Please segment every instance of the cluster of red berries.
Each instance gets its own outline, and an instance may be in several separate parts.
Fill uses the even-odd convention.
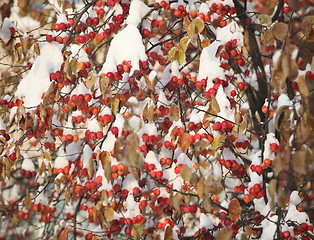
[[[231,132],[233,127],[233,123],[232,123],[229,121],[224,121],[220,122],[215,122],[213,125],[213,130],[217,131],[221,133],[226,133]]]

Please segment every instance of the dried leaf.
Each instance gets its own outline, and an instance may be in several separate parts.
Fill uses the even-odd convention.
[[[52,158],[50,153],[46,151],[45,153],[44,151],[44,158],[45,158],[50,161],[52,161]]]
[[[68,240],[68,235],[71,230],[71,228],[67,227],[63,229],[60,234],[58,238],[58,240]]]
[[[211,41],[207,38],[205,38],[201,43],[201,47],[204,48],[205,48],[211,44]]]
[[[173,231],[170,225],[168,225],[165,232],[164,239],[165,240],[172,240],[173,238]]]
[[[239,220],[241,214],[241,210],[242,210],[241,206],[238,200],[239,199],[233,198],[230,203],[229,206],[228,210],[229,212],[229,216],[231,220],[236,222],[237,221]]]
[[[264,45],[272,45],[274,42],[274,37],[272,29],[269,29],[265,31],[263,30],[261,37],[261,40]]]
[[[182,169],[181,170],[180,174],[183,180],[187,181],[191,181],[190,180],[192,177],[192,172],[188,166],[187,165],[183,165]]]
[[[182,195],[179,193],[177,193],[174,197],[170,198],[173,206],[176,211],[181,212],[181,207],[180,202],[182,198]]]
[[[123,140],[122,138],[118,138],[115,142],[114,147],[114,157],[120,162],[122,161],[124,156],[123,151],[124,147],[123,146]]]
[[[309,96],[309,90],[307,85],[305,79],[304,75],[301,75],[298,79],[298,87],[301,94],[305,96]]]
[[[172,104],[169,110],[170,119],[174,121],[178,121],[180,119],[180,115],[178,114],[180,114],[178,105],[174,104]]]
[[[281,22],[277,22],[277,24],[276,22],[273,28],[273,34],[275,38],[281,41],[282,41],[286,38],[288,31],[288,25],[285,23]]]
[[[86,80],[86,87],[90,89],[92,89],[96,81],[96,78],[93,74],[91,77]]]
[[[103,151],[99,153],[98,154],[96,159],[99,159],[101,161],[103,169],[105,172],[105,176],[107,180],[110,180],[111,178],[111,170],[110,157],[110,153],[106,151]]]
[[[32,203],[31,202],[31,198],[28,190],[26,190],[26,193],[25,198],[23,202],[24,207],[29,211],[30,210],[31,210]]]
[[[220,108],[215,96],[213,95],[212,94],[212,99],[209,105],[209,109],[206,111],[212,114],[216,114],[215,115],[220,112]]]
[[[313,155],[309,149],[307,147],[303,146],[300,150],[296,151],[292,156],[292,165],[294,170],[298,173],[302,174],[306,174],[312,170],[313,170],[313,167],[311,167],[313,164]]]
[[[218,231],[215,237],[216,240],[228,240],[232,239],[232,230],[223,229],[223,230]]]
[[[100,89],[102,94],[105,95],[107,92],[108,86],[110,81],[108,77],[104,76],[101,76],[99,79]]]
[[[152,122],[154,118],[154,112],[155,114],[154,107],[153,105],[146,104],[146,105],[143,111],[143,118],[150,122]]]
[[[195,21],[193,21],[188,25],[187,29],[188,37],[189,35],[190,39],[193,39],[195,34],[195,26],[196,28],[195,23]]]
[[[93,158],[90,158],[88,162],[87,173],[88,173],[88,177],[90,180],[93,176],[94,165]]]
[[[70,187],[67,187],[64,193],[65,201],[67,205],[70,201],[71,199],[71,196]]]
[[[258,17],[260,21],[260,25],[261,24],[268,26],[272,23],[271,18],[269,15],[265,14],[259,14]]]
[[[189,149],[190,145],[190,134],[188,133],[184,133],[180,135],[179,134],[179,138],[180,146],[183,152],[185,152]]]
[[[39,57],[40,53],[40,48],[38,42],[35,42],[34,45],[34,50],[35,52]]]
[[[137,151],[139,144],[139,139],[137,135],[138,134],[133,133],[129,135],[128,135],[126,139],[126,143],[124,151],[124,154],[130,166],[133,167],[140,166],[141,164],[139,161],[142,159],[138,157]]]
[[[206,177],[202,176],[199,181],[197,185],[197,193],[201,200],[203,198],[204,192],[204,184],[205,178]]]

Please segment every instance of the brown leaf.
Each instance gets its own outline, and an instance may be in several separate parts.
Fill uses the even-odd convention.
[[[195,18],[197,19],[193,19],[192,23],[195,22],[195,32],[199,34],[203,31],[205,25],[204,24],[204,20],[203,20],[200,18]]]
[[[105,178],[106,176],[107,180],[110,180],[111,178],[111,170],[110,157],[110,153],[106,151],[101,151],[103,152],[100,152],[97,156],[100,161],[101,161],[103,169],[105,173]]]
[[[241,210],[242,210],[241,206],[238,200],[239,199],[233,198],[230,203],[229,206],[228,210],[229,212],[229,216],[231,220],[236,222],[237,221],[239,220],[241,214]]]
[[[218,231],[215,237],[216,240],[228,240],[232,239],[232,230],[224,229],[219,231]]]
[[[286,38],[288,31],[288,25],[286,23],[280,22],[276,22],[278,23],[275,23],[273,30],[273,34],[275,38],[281,41],[282,41]]]
[[[206,177],[202,176],[199,181],[197,185],[197,193],[201,200],[202,198],[203,200],[204,190],[204,184],[205,178]]]
[[[58,240],[68,240],[68,234],[71,230],[71,228],[67,227],[63,229],[60,234]]]
[[[173,231],[170,225],[168,225],[165,232],[164,239],[165,240],[172,240],[173,238]]]
[[[309,166],[313,165],[313,155],[309,149],[307,147],[303,146],[300,150],[296,151],[292,156],[292,165],[294,170],[298,173],[302,174],[306,174],[312,170],[314,168]]]
[[[309,90],[307,85],[305,79],[304,75],[301,75],[298,79],[298,87],[301,94],[305,96],[309,96]]]
[[[120,162],[122,161],[124,156],[123,151],[124,147],[123,146],[123,140],[122,138],[118,138],[115,142],[114,147],[114,157]]]
[[[23,202],[24,207],[29,211],[30,209],[31,211],[31,206],[32,206],[31,202],[31,198],[28,190],[26,190],[26,193],[25,198]]]
[[[146,104],[146,105],[143,111],[143,118],[150,122],[152,122],[154,118],[154,106],[152,105]]]
[[[179,134],[179,138],[180,146],[183,152],[185,152],[189,149],[190,145],[190,134],[185,132],[186,133],[184,133],[180,135]]]
[[[107,91],[109,84],[110,81],[108,77],[105,76],[101,76],[99,79],[100,89],[102,94],[104,95],[108,92]]]
[[[126,139],[126,143],[124,151],[124,155],[126,158],[130,166],[133,167],[141,166],[142,164],[142,162],[140,162],[142,159],[138,157],[137,151],[139,144],[139,139],[137,135],[138,134],[133,133],[129,135],[128,135]]]
[[[182,195],[179,193],[177,193],[174,197],[170,198],[170,200],[173,206],[176,211],[181,212],[180,204],[181,198],[182,200]]]
[[[215,115],[220,112],[220,108],[215,96],[213,95],[212,94],[212,99],[209,105],[209,107],[207,111],[207,112],[211,114],[215,114]]]
[[[180,119],[180,115],[178,114],[180,114],[178,105],[174,104],[172,104],[169,110],[170,119],[174,121],[178,121]]]
[[[90,75],[92,76],[86,80],[86,87],[90,89],[92,89],[96,81],[96,77],[94,75]]]
[[[273,29],[269,29],[267,30],[262,32],[261,39],[263,44],[266,45],[270,45],[274,43],[274,36],[272,30]]]
[[[90,180],[93,176],[94,164],[93,158],[91,157],[88,162],[87,173],[88,173],[88,177]]]
[[[204,48],[205,48],[211,44],[211,41],[207,38],[205,38],[201,43],[201,47]]]

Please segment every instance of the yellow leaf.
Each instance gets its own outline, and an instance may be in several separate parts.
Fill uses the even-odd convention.
[[[119,108],[119,103],[120,103],[119,99],[115,98],[114,98],[112,102],[112,111],[115,116],[118,112]]]
[[[140,240],[143,234],[143,225],[139,223],[137,223],[132,226],[132,227],[134,231],[134,240]]]
[[[111,226],[111,223],[114,216],[114,209],[110,207],[106,207],[104,210],[104,215],[106,223],[110,226]]]
[[[177,50],[177,52],[175,54],[175,60],[177,60],[180,66],[181,65],[182,65],[185,60],[186,56],[184,52],[181,50]]]
[[[195,34],[195,30],[196,26],[195,25],[195,21],[192,21],[191,24],[188,25],[187,29],[188,37],[189,35],[190,39],[194,39],[193,38]]]
[[[216,150],[223,145],[223,144],[225,140],[225,136],[218,136],[220,137],[215,137],[212,143],[211,144],[213,149]]]
[[[178,44],[179,49],[180,49],[185,53],[187,49],[189,42],[190,39],[189,36],[187,36],[182,38],[181,38],[179,43]]]
[[[184,133],[180,135],[179,136],[180,146],[183,152],[185,152],[189,149],[190,145],[190,134],[188,133]]]
[[[168,62],[175,60],[175,55],[178,50],[177,48],[172,48],[168,53]]]
[[[178,121],[180,118],[179,108],[178,105],[174,104],[172,104],[169,110],[170,119],[174,121]]]
[[[203,20],[200,18],[195,18],[197,19],[193,19],[192,23],[195,22],[195,32],[199,34],[203,31],[205,25],[204,24],[204,20]]]
[[[44,158],[45,158],[50,161],[52,160],[51,155],[49,152],[44,152]]]
[[[229,206],[228,210],[229,212],[229,216],[231,220],[236,222],[237,221],[239,220],[241,214],[241,210],[242,210],[241,206],[238,200],[239,199],[233,198],[230,203]]]

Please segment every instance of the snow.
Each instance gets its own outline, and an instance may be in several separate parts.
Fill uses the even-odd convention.
[[[24,170],[32,172],[35,171],[35,166],[32,160],[28,158],[25,158],[23,161],[22,166],[21,164],[21,169],[25,169]]]
[[[217,30],[217,34],[216,41],[220,41],[220,44],[224,44],[229,41],[234,39],[238,40],[237,45],[242,46],[243,44],[243,32],[242,28],[238,25],[236,21],[231,21],[228,25],[222,28],[218,28]]]
[[[4,123],[2,118],[0,116],[0,130],[6,130],[6,126],[5,123]]]
[[[292,102],[286,94],[281,94],[278,99],[278,103],[277,108],[278,109],[283,106],[292,106]]]
[[[270,216],[268,221],[268,219],[263,220],[261,224],[262,224],[263,229],[262,236],[261,234],[260,239],[267,240],[273,240],[275,236],[277,227],[276,223],[279,216],[275,215],[271,217]]]
[[[196,80],[200,81],[207,78],[208,76],[207,86],[206,90],[207,90],[213,86],[212,79],[217,78],[224,79],[225,75],[225,74],[224,70],[220,67],[221,62],[220,62],[219,58],[216,58],[215,55],[217,51],[219,46],[222,44],[221,42],[216,40],[207,47],[203,49],[200,58],[199,73]]]
[[[160,164],[157,160],[155,153],[153,151],[149,151],[146,156],[145,158],[145,162],[149,164],[154,164],[156,168],[157,171],[161,171],[162,169]]]
[[[0,37],[4,42],[8,42],[11,38],[11,33],[10,28],[13,27],[14,27],[13,24],[9,18],[5,18],[3,22],[2,27],[0,33]]]
[[[229,100],[227,98],[222,86],[220,85],[217,92],[216,97],[220,110],[219,114],[218,115],[223,118],[224,118],[223,120],[227,119],[228,120],[232,122],[236,121],[234,119],[234,117],[233,110],[231,109]]]
[[[291,220],[291,221],[295,221],[301,224],[301,223],[305,223],[309,224],[310,223],[308,215],[304,212],[299,212],[294,204],[290,204],[288,208],[288,210],[287,214],[285,218],[286,221]]]
[[[299,195],[298,190],[297,192],[296,190],[292,192],[290,196],[290,202],[296,206],[300,203],[301,203],[301,199]]]
[[[140,117],[136,116],[133,116],[128,120],[129,126],[135,133],[139,131],[141,127],[142,123],[142,119]]]
[[[77,141],[79,142],[73,142],[67,145],[66,148],[66,159],[71,162],[72,162],[76,161],[82,149],[81,145],[81,141]]]
[[[131,3],[129,15],[126,21],[128,25],[120,32],[115,36],[111,43],[107,56],[106,60],[99,74],[110,72],[116,72],[116,65],[121,64],[125,60],[130,60],[132,65],[130,75],[132,75],[135,70],[139,70],[139,60],[146,61],[147,59],[144,46],[142,41],[142,37],[137,27],[140,22],[142,17],[150,10],[144,3],[139,0],[135,0]],[[126,44],[126,40],[129,42]]]
[[[82,62],[88,62],[90,61],[87,54],[83,48],[82,47],[82,46],[76,44],[72,44],[69,49],[69,50],[71,53],[70,57],[77,60],[77,61]]]
[[[92,156],[93,151],[92,150],[90,147],[91,146],[85,145],[83,151],[83,168],[87,168],[88,164],[89,161]]]
[[[202,213],[200,215],[200,221],[199,228],[203,228],[203,227],[207,229],[212,229],[214,227],[214,223],[213,222],[206,214]]]
[[[42,100],[43,93],[46,93],[50,85],[50,73],[55,72],[60,69],[63,59],[60,47],[62,46],[57,43],[48,43],[40,45],[40,56],[37,57],[30,71],[25,78],[23,78],[17,88],[15,95],[24,101],[24,106],[27,108],[33,108],[40,104]]]
[[[61,147],[58,151],[57,156],[59,156],[55,159],[54,164],[54,168],[58,168],[61,169],[67,166],[68,166],[69,162],[67,159],[67,158],[63,149]]]
[[[139,0],[133,0],[131,3],[128,18],[127,16],[126,23],[129,25],[133,24],[133,25],[137,26],[141,21],[144,16],[148,13],[150,9],[146,4]]]

